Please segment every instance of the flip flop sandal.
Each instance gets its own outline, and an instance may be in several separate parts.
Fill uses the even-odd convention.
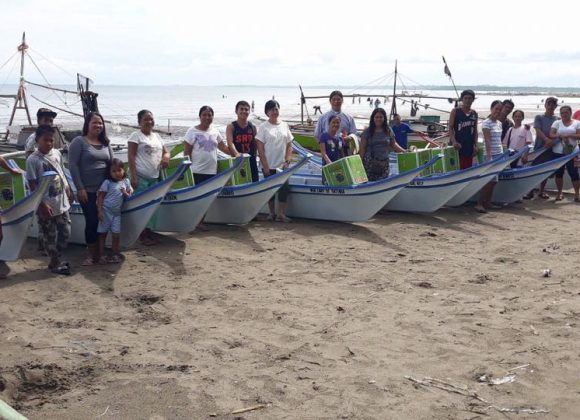
[[[107,263],[112,264],[118,264],[122,262],[124,260],[118,255],[112,255],[107,258]]]
[[[548,199],[551,197],[546,193],[542,193],[538,195],[539,198],[544,199]]]
[[[51,269],[49,270],[53,273],[61,275],[71,275],[70,266],[66,263],[65,263]]]
[[[92,257],[88,256],[81,264],[81,266],[92,266],[96,265],[96,264]]]
[[[292,219],[284,215],[285,216],[278,216],[276,219],[277,222],[290,223],[294,222],[293,221]]]
[[[559,194],[555,199],[555,201],[562,201],[564,197],[563,194]]]

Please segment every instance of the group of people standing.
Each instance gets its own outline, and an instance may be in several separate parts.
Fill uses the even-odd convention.
[[[572,108],[566,104],[560,107],[560,119],[554,114],[559,102],[556,97],[549,97],[544,100],[545,113],[535,116],[533,126],[537,137],[534,143],[530,125],[522,123],[525,117],[523,110],[518,109],[514,110],[515,104],[510,98],[503,101],[496,100],[491,103],[489,116],[482,122],[483,144],[483,158],[488,161],[500,156],[506,150],[519,151],[533,145],[535,151],[541,151],[530,164],[535,165],[549,161],[577,151],[580,137],[580,123],[572,118]],[[460,105],[451,111],[449,122],[450,143],[458,149],[461,169],[470,168],[477,160],[479,150],[477,126],[479,118],[477,112],[471,108],[476,94],[471,90],[464,90],[460,96]],[[571,159],[554,173],[557,190],[555,201],[563,200],[563,175],[566,170],[572,181],[575,193],[574,200],[580,203],[579,190],[580,186],[578,168],[575,164],[575,159]],[[479,200],[475,208],[479,212],[486,213],[488,209],[497,207],[491,201],[493,190],[498,181],[497,177],[482,189]],[[518,160],[512,163],[512,169],[528,163],[527,150]],[[540,184],[538,197],[547,200],[549,196],[545,191],[546,180]],[[530,199],[534,197],[534,190],[523,198]],[[510,113],[513,120],[509,119]]]
[[[105,128],[105,122],[101,114],[93,112],[86,117],[81,136],[76,137],[69,146],[68,157],[72,186],[66,177],[61,154],[54,146],[55,134],[53,123],[56,113],[42,107],[37,114],[39,126],[27,142],[26,178],[32,191],[39,186],[44,172],[52,171],[57,174],[48,189],[38,210],[39,246],[50,258],[48,269],[59,274],[70,274],[70,265],[60,259],[70,235],[71,220],[69,212],[75,191],[85,219],[85,239],[89,253],[82,266],[120,262],[121,207],[125,199],[135,193],[148,189],[159,180],[161,170],[169,165],[170,155],[154,128],[155,124],[153,112],[142,109],[136,116],[140,128],[128,137],[128,172],[123,161],[114,157]],[[280,119],[280,104],[273,99],[266,102],[264,111],[268,119],[257,127],[248,119],[252,108],[247,101],[239,101],[235,107],[236,119],[226,126],[225,140],[213,124],[214,110],[206,105],[199,109],[199,123],[188,130],[184,138],[184,154],[189,157],[195,183],[204,182],[217,174],[218,150],[233,157],[248,154],[253,182],[259,179],[257,156],[264,176],[270,177],[291,164],[293,136],[287,123]],[[416,133],[395,114],[390,126],[384,109],[376,107],[371,114],[368,126],[361,134],[358,150],[370,182],[389,176],[389,153],[407,151],[407,134]],[[536,132],[535,148],[544,151],[532,161],[533,166],[577,151],[580,138],[580,122],[572,119],[572,109],[566,105],[560,106],[560,118],[556,117],[557,99],[549,96],[544,102],[545,112],[535,117],[533,126]],[[492,102],[489,115],[482,123],[484,159],[491,160],[502,154],[505,149],[520,150],[532,144],[531,127],[524,123],[524,111],[514,109],[514,102],[507,100]],[[323,164],[329,164],[349,154],[345,138],[358,134],[354,119],[342,110],[343,96],[340,91],[333,91],[328,98],[332,109],[319,117],[314,133],[320,145]],[[449,122],[450,144],[458,149],[461,169],[472,167],[478,155],[478,113],[471,108],[476,95],[471,89],[461,92],[460,105],[452,110]],[[277,191],[278,207],[274,197],[270,200],[268,221],[292,222],[285,214],[289,188],[287,182]],[[556,171],[557,200],[562,200],[563,174],[567,171],[573,183],[576,201],[580,203],[578,166],[571,160]],[[494,205],[490,202],[496,178],[482,189],[476,211],[483,212]],[[153,232],[155,221],[153,217],[139,238],[145,246],[159,243]],[[112,237],[112,255],[105,255],[105,242],[109,233]],[[527,153],[511,165],[515,167],[527,163]],[[547,198],[544,181],[539,187],[539,198]],[[17,171],[0,158],[0,166],[11,172]],[[533,191],[526,197],[533,198]]]
[[[406,152],[408,145],[408,134],[416,133],[424,136],[424,133],[414,130],[407,124],[402,123],[399,115],[395,114],[391,125],[389,125],[386,111],[382,108],[376,108],[372,111],[369,121],[368,127],[361,133],[358,151],[363,163],[369,181],[374,181],[388,177],[390,172],[389,161],[389,153],[394,152]],[[358,136],[357,130],[354,119],[342,110],[343,100],[343,94],[337,90],[332,92],[329,97],[331,109],[320,117],[315,128],[314,134],[320,145],[323,163],[328,164],[346,156],[348,151],[344,140],[349,136]]]

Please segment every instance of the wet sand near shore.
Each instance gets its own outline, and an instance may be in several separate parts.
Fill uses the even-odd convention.
[[[382,213],[367,223],[345,224],[301,220],[291,224],[258,221],[242,227],[209,225],[209,231],[165,236],[160,247],[136,247],[126,251],[124,264],[82,268],[83,248],[72,245],[68,251],[74,275],[60,278],[45,271],[46,258],[38,257],[34,240],[28,240],[22,261],[10,264],[12,272],[7,280],[0,280],[0,397],[31,419],[336,419],[501,419],[576,418],[580,410],[579,385],[580,357],[579,206],[568,197],[561,202],[534,200],[481,215],[469,207],[442,210],[432,215]],[[543,270],[551,268],[551,277],[543,277]]]

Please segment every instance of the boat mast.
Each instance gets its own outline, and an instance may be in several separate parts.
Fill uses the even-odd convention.
[[[393,89],[393,96],[390,114],[389,119],[392,120],[393,116],[397,113],[396,100],[396,86],[398,74],[397,67],[397,59],[395,62],[394,80]]]
[[[19,86],[15,102],[8,125],[11,126],[14,120],[15,114],[17,109],[24,109],[26,112],[29,125],[32,125],[32,121],[30,115],[27,102],[25,85],[24,72],[24,60],[25,56],[28,46],[25,41],[25,33],[23,33],[22,42],[18,47],[18,51],[20,51],[21,55],[20,78]],[[8,138],[9,131],[7,129],[6,138]]]

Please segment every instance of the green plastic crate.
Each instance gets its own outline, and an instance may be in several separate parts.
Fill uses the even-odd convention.
[[[195,185],[192,172],[189,166],[184,173],[173,183],[171,189],[174,190],[190,187]],[[165,179],[171,176],[177,169],[183,161],[183,158],[172,158],[169,162],[168,167],[161,171],[161,178]]]
[[[12,206],[25,197],[26,193],[25,182],[23,174],[14,175],[3,170],[0,174],[0,208],[4,210]]]
[[[413,152],[397,153],[397,162],[399,173],[403,173],[415,169],[420,166],[430,161],[432,157],[431,153],[431,149],[426,149]],[[433,173],[432,167],[428,167],[422,171],[421,170],[420,176],[425,176],[429,175]]]
[[[484,151],[485,147],[484,143],[480,142],[478,144],[478,149],[477,156],[479,164],[480,164],[484,163],[485,155]]]
[[[250,162],[248,158],[244,158],[244,160],[239,168],[234,172],[229,181],[225,184],[226,186],[239,185],[247,184],[252,182],[252,176],[251,171]],[[219,159],[218,162],[218,174],[230,168],[234,165],[235,158]]]
[[[361,159],[359,155],[353,155],[345,157],[323,167],[323,172],[326,183],[331,186],[347,186],[369,182]]]
[[[432,167],[433,173],[444,173],[454,171],[459,169],[459,158],[457,149],[451,146],[451,147],[438,148],[428,149],[431,150],[431,157],[433,158],[443,153],[443,158],[436,162]]]

